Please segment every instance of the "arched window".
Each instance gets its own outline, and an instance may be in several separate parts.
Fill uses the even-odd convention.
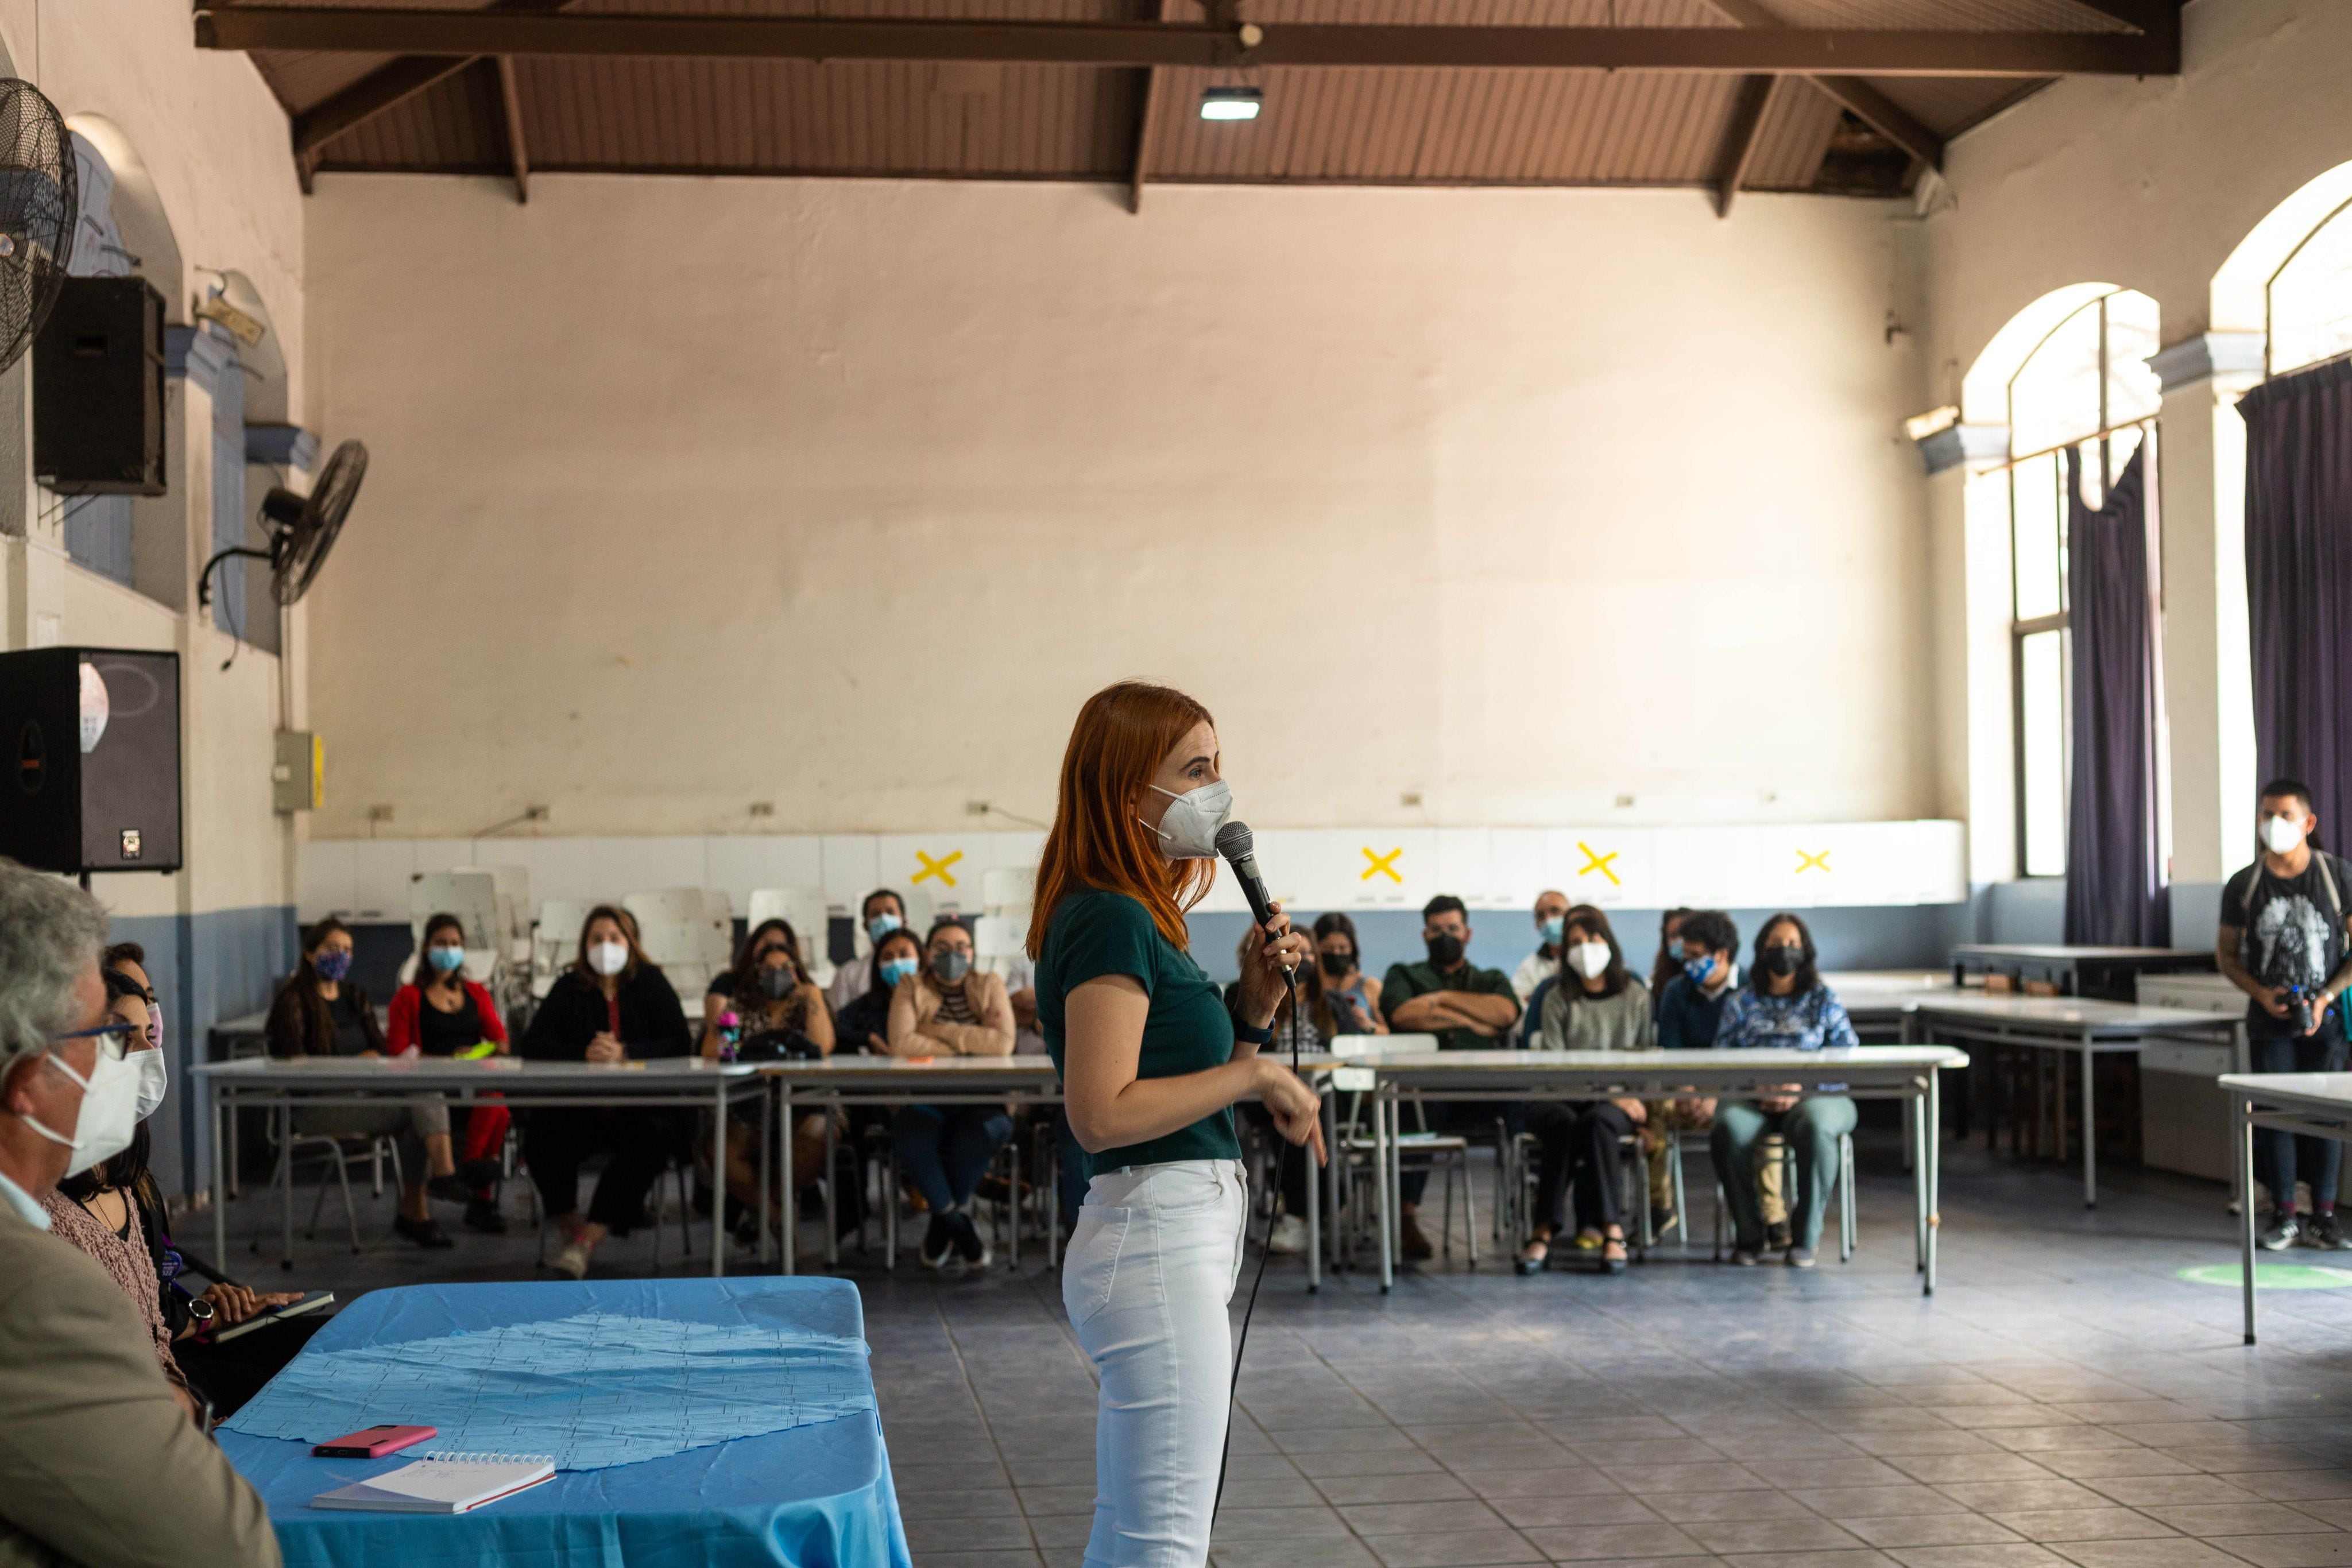
[[[2006,465],[2012,566],[2012,680],[2018,864],[2024,876],[2057,876],[2065,873],[2072,724],[2069,697],[2066,451],[2081,452],[2084,500],[2095,507],[2150,429],[2161,402],[2158,379],[2144,361],[2159,349],[2158,304],[2136,290],[2105,290],[2073,308],[2032,348],[2006,384],[2010,459]]]
[[[2336,208],[2301,240],[2266,283],[2264,306],[2268,373],[2275,376],[2352,351],[2352,201]]]

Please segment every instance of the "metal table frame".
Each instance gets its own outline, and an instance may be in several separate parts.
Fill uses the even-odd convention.
[[[1923,1277],[1923,1294],[1932,1295],[1936,1281],[1939,1182],[1939,1070],[1967,1067],[1966,1052],[1939,1047],[1899,1046],[1823,1051],[1528,1052],[1503,1051],[1379,1052],[1348,1060],[1347,1065],[1372,1069],[1379,1085],[1375,1094],[1376,1220],[1381,1240],[1381,1289],[1392,1289],[1402,1162],[1395,1138],[1401,1098],[1407,1092],[1433,1100],[1570,1101],[1614,1097],[1666,1098],[1693,1093],[1718,1099],[1755,1098],[1797,1083],[1800,1091],[1839,1092],[1856,1099],[1901,1099],[1914,1109],[1906,1120],[1914,1178],[1916,1269]]]
[[[2352,1072],[2259,1074],[2251,1072],[2221,1075],[2216,1082],[2234,1103],[2237,1124],[2236,1176],[2240,1201],[2243,1343],[2255,1344],[2255,1273],[2254,1132],[2258,1128],[2352,1144]]]
[[[2244,1061],[2242,1023],[2231,1016],[2083,998],[1976,995],[1920,1001],[1911,1013],[1910,1038],[1923,1042],[2030,1049],[2078,1055],[2084,1109],[2082,1162],[2084,1207],[2096,1207],[2095,1056],[2104,1053],[2137,1053],[2142,1043],[2151,1040],[2179,1040],[2210,1043],[2235,1040]],[[2063,1093],[2053,1133],[2060,1162],[2066,1158]],[[1988,1139],[1997,1138],[1997,1117],[1987,1115]]]
[[[763,1122],[772,1102],[752,1066],[714,1063],[693,1056],[612,1065],[520,1061],[508,1056],[479,1062],[441,1058],[342,1058],[251,1059],[197,1064],[192,1071],[204,1082],[212,1134],[211,1187],[215,1259],[226,1256],[227,1141],[224,1132],[239,1106],[251,1105],[285,1112],[288,1136],[292,1134],[292,1112],[304,1107],[386,1107],[421,1093],[438,1092],[458,1105],[498,1102],[511,1108],[571,1107],[710,1109],[716,1113],[713,1151],[714,1179],[723,1190],[729,1111],[747,1094],[758,1098],[762,1113],[761,1231],[765,1234],[766,1160],[772,1145]],[[292,1161],[284,1161],[280,1188],[283,1231],[282,1267],[292,1267]],[[712,1275],[725,1275],[727,1236],[724,1197],[714,1193],[712,1221]]]

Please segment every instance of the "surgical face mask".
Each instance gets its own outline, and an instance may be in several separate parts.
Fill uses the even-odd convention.
[[[463,946],[436,946],[427,949],[427,958],[432,968],[444,974],[457,970],[465,962],[466,954]]]
[[[915,974],[919,967],[918,959],[903,956],[886,960],[880,966],[880,974],[886,985],[895,987]]]
[[[1704,985],[1712,977],[1716,970],[1716,961],[1712,954],[1694,958],[1686,958],[1683,965],[1684,973],[1696,984]]]
[[[2264,846],[2273,852],[2284,855],[2291,852],[2304,841],[2305,833],[2300,822],[2287,817],[2273,816],[2263,819],[2261,832]]]
[[[140,1069],[126,1057],[112,1057],[101,1050],[90,1077],[85,1078],[52,1051],[48,1063],[82,1088],[82,1098],[72,1135],[67,1136],[28,1117],[22,1120],[38,1134],[71,1149],[72,1156],[65,1176],[77,1176],[129,1147],[139,1119],[136,1110],[142,1080]]]
[[[876,915],[866,922],[866,929],[869,941],[877,945],[890,933],[902,928],[903,921],[898,915],[886,912]]]
[[[971,956],[958,950],[950,948],[941,950],[932,955],[930,961],[932,975],[941,982],[950,984],[961,981],[971,970],[973,962]]]
[[[1538,928],[1543,941],[1549,945],[1558,945],[1562,938],[1564,928],[1564,916],[1555,915],[1547,918],[1539,922]]]
[[[625,944],[618,942],[605,942],[591,946],[587,952],[590,967],[598,975],[609,977],[620,974],[628,963],[628,950]]]
[[[348,976],[352,967],[352,956],[349,950],[326,950],[315,955],[312,959],[313,967],[321,978],[331,982],[339,982]]]
[[[1802,966],[1803,955],[1801,947],[1788,945],[1776,945],[1766,948],[1763,954],[1763,966],[1768,973],[1780,977],[1793,977]]]
[[[1462,937],[1447,933],[1439,933],[1425,937],[1429,959],[1433,966],[1440,969],[1450,969],[1462,960],[1465,949]]]
[[[143,1121],[163,1104],[168,1090],[167,1064],[159,1047],[132,1052],[127,1059],[134,1065],[138,1077],[134,1121]]]
[[[1576,972],[1588,979],[1598,979],[1607,970],[1610,961],[1610,950],[1605,943],[1588,941],[1567,948],[1566,957]]]
[[[771,998],[780,999],[793,995],[798,985],[798,977],[789,964],[765,967],[761,970],[760,978],[763,993]]]
[[[1231,788],[1222,780],[1179,794],[1150,785],[1156,792],[1168,796],[1171,800],[1156,831],[1163,853],[1172,860],[1214,859],[1216,855],[1215,836],[1232,815]]]
[[[1355,956],[1351,952],[1344,951],[1323,951],[1318,954],[1318,963],[1324,974],[1334,979],[1343,978],[1354,967]]]

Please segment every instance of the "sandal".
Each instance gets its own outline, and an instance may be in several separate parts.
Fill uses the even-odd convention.
[[[1549,1239],[1536,1238],[1528,1240],[1520,1250],[1516,1261],[1517,1271],[1523,1276],[1531,1276],[1541,1272],[1546,1269],[1549,1251]]]
[[[1600,1261],[1602,1271],[1612,1276],[1624,1274],[1628,1266],[1628,1257],[1625,1241],[1621,1238],[1604,1239],[1601,1246]],[[1611,1249],[1614,1249],[1614,1256],[1611,1256]]]

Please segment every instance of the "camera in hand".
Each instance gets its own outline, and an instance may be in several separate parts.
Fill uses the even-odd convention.
[[[2283,999],[2289,1010],[2288,1015],[2299,1031],[2307,1034],[2315,1029],[2316,1018],[2325,1013],[2326,1004],[2320,1001],[2317,988],[2298,984],[2283,987]]]

